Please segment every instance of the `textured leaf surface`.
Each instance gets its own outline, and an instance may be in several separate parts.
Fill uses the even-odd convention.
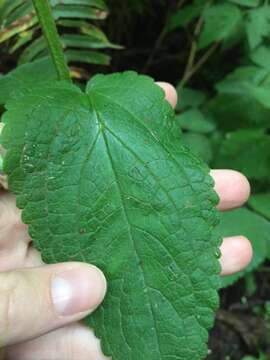
[[[30,64],[26,64],[18,67],[4,76],[0,77],[0,105],[4,104],[14,93],[16,94],[28,87],[30,88],[33,86],[48,80],[56,79],[57,75],[54,68],[52,63],[49,58],[43,58],[45,59],[38,60]]]
[[[33,90],[8,104],[8,110],[4,118],[6,124],[1,141],[7,150],[4,167],[9,177],[9,186],[17,195],[17,204],[23,211],[23,220],[29,224],[29,232],[46,263],[70,260],[83,261],[95,264],[104,270],[109,285],[108,294],[102,306],[86,321],[102,340],[103,350],[115,360],[152,360],[203,359],[207,351],[207,330],[212,324],[215,310],[218,304],[217,289],[219,285],[217,250],[219,238],[213,235],[213,229],[218,221],[215,206],[218,198],[212,189],[212,181],[205,166],[180,145],[179,132],[175,124],[171,107],[164,99],[163,92],[150,78],[128,72],[109,76],[97,76],[92,79],[84,94],[75,86],[57,83]]]

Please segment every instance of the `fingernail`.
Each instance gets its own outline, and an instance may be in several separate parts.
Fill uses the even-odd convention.
[[[51,294],[56,313],[61,316],[69,316],[88,311],[94,310],[104,298],[106,290],[106,281],[101,271],[95,267],[86,265],[78,267],[56,274],[52,281]]]

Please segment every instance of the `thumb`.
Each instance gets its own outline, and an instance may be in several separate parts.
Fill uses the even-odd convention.
[[[5,189],[9,188],[8,187],[7,181],[7,177],[3,174],[3,157],[5,153],[5,152],[1,145],[0,146],[0,188],[3,187]],[[0,122],[0,136],[2,131],[3,130],[4,124]]]
[[[106,281],[104,276],[100,270],[93,266],[81,263],[60,263],[62,264],[49,265],[41,267],[0,273],[0,348],[4,346],[13,344],[39,336],[49,331],[80,319],[94,311],[97,306],[101,303],[105,295],[106,289]]]

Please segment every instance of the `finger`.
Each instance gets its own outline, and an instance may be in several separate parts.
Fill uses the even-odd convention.
[[[252,247],[248,239],[242,236],[237,236],[233,237],[228,237],[223,239],[222,245],[220,249],[222,255],[220,260],[222,268],[222,275],[227,275],[236,272],[240,271],[248,265],[251,260],[252,256]],[[39,266],[43,263],[39,251],[30,246],[25,262],[24,267],[35,267]]]
[[[177,98],[178,98],[176,90],[172,85],[166,82],[156,82],[156,84],[160,86],[164,91],[165,92],[165,96],[166,100],[170,103],[174,109],[177,103]]]
[[[248,239],[242,236],[236,236],[232,237],[225,237],[220,248],[221,252],[221,257],[220,261],[222,269],[221,275],[229,275],[242,270],[248,265],[252,258],[252,248],[251,244]],[[25,263],[26,268],[27,267],[39,266],[44,263],[42,262],[40,254],[37,250],[32,247],[30,247]]]
[[[26,269],[10,272],[0,273],[0,348],[4,346],[31,339],[54,329],[83,318],[97,307],[103,299],[106,291],[106,282],[102,272],[95,267],[86,264],[78,263],[61,263],[63,264],[50,265],[38,268]]]
[[[5,360],[31,360],[44,359],[44,354],[46,354],[46,360],[56,360],[60,359],[71,360],[109,360],[109,358],[104,356],[101,350],[100,341],[95,336],[92,330],[89,329],[85,326],[79,323],[76,323],[49,333],[43,336],[28,342],[14,346],[6,349]]]
[[[7,181],[6,177],[2,172],[2,160],[5,152],[1,145],[0,146],[0,165],[1,163],[0,170],[0,188],[3,187],[1,188],[7,189],[8,185],[7,186]],[[0,122],[0,135],[2,131],[3,130],[4,124]]]
[[[220,249],[222,255],[220,259],[221,269],[222,267],[221,275],[230,275],[240,271],[244,269],[250,262],[252,258],[252,248],[251,244],[248,239],[242,236],[236,236],[224,238]]]
[[[24,268],[35,267],[39,267],[45,264],[43,262],[41,257],[41,253],[31,245],[28,250],[27,255],[25,258],[24,264],[23,266]]]
[[[104,360],[108,359],[102,354],[99,341],[90,330],[79,324],[73,324],[69,326],[55,331],[34,340],[21,344],[7,348],[5,356],[5,360],[32,360],[41,359],[46,352],[46,360],[66,359],[75,360],[79,358],[82,360],[88,360],[89,358],[93,360]],[[236,237],[225,238],[221,247],[222,254],[221,263],[223,270],[221,275],[228,275],[236,271],[240,271],[250,261],[252,254],[251,246],[246,238],[240,236]]]
[[[0,190],[0,271],[8,270],[14,268],[14,266],[19,267],[23,265],[25,257],[27,253],[29,242],[31,241],[27,232],[27,227],[22,222],[20,218],[20,212],[17,208],[15,202],[15,197],[8,193]]]
[[[219,210],[227,210],[239,207],[245,203],[249,197],[250,193],[250,187],[249,183],[247,179],[244,175],[239,172],[232,170],[211,170],[210,174],[213,178],[215,183],[215,189],[220,199],[218,207]]]

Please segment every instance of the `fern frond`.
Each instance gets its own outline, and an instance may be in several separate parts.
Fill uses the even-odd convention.
[[[110,56],[93,50],[110,48],[117,49],[122,48],[110,42],[102,30],[97,26],[90,22],[104,20],[108,14],[108,8],[103,0],[50,0],[54,17],[60,30],[63,45],[68,62],[80,62],[94,64],[108,65],[110,62]],[[0,3],[0,43],[7,42],[8,46],[8,52],[11,54],[16,51],[21,50],[18,62],[21,64],[33,61],[47,55],[47,49],[45,40],[41,34],[39,27],[37,18],[31,0],[3,0]]]

